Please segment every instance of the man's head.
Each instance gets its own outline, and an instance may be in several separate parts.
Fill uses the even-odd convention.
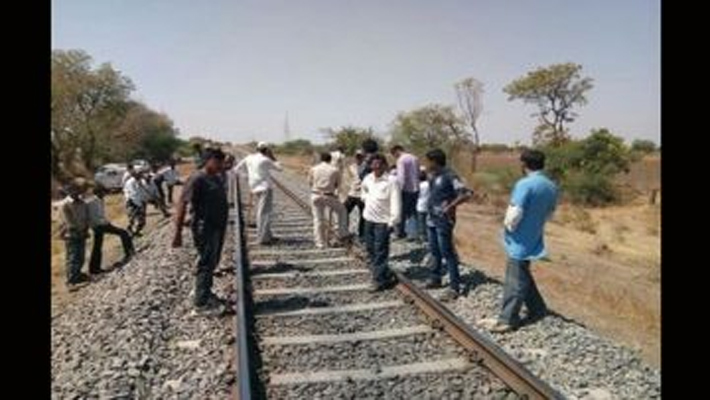
[[[404,151],[404,150],[403,146],[399,145],[395,145],[390,148],[390,153],[393,157],[398,158]]]
[[[130,174],[131,173],[134,171],[134,165],[129,163],[127,166],[127,170]]]
[[[332,161],[332,157],[330,153],[326,152],[321,152],[320,155],[320,161],[322,162],[329,163]]]
[[[269,146],[267,142],[262,141],[257,144],[257,151],[263,154],[267,154],[269,150]]]
[[[98,198],[103,199],[105,195],[106,195],[108,191],[107,190],[104,186],[100,184],[96,184],[94,188],[93,187],[93,192]]]
[[[234,160],[235,160],[234,156],[230,154],[226,154],[225,157],[224,165],[224,169],[227,170],[231,169],[234,165]]]
[[[370,167],[377,178],[381,176],[387,171],[387,161],[384,155],[378,153],[373,155],[370,160]]]
[[[364,140],[363,141],[361,145],[362,150],[367,154],[372,154],[377,153],[377,152],[379,148],[378,144],[374,139],[368,138]]]
[[[225,154],[219,149],[210,148],[205,150],[203,154],[204,166],[205,172],[211,175],[221,172],[224,166]]]
[[[531,149],[527,149],[523,151],[520,157],[521,165],[524,173],[536,171],[543,169],[545,164],[545,157],[544,153],[538,150]]]
[[[68,195],[73,198],[77,199],[85,193],[88,187],[88,183],[85,178],[77,177],[72,180],[68,186],[67,191]]]
[[[355,153],[354,157],[356,161],[356,164],[359,165],[362,163],[365,157],[364,152],[360,149],[358,149]]]
[[[437,172],[446,167],[446,154],[439,148],[428,151],[425,156],[425,164],[427,171],[432,172]]]
[[[176,165],[176,160],[174,159],[170,159],[169,164],[169,165],[171,169],[175,169]]]

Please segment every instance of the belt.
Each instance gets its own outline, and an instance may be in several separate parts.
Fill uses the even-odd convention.
[[[313,194],[329,196],[335,196],[335,193],[329,192],[323,192],[312,190],[312,192]]]

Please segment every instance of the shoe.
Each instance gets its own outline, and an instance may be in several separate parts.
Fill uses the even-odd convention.
[[[124,265],[128,263],[135,255],[135,251],[134,251],[125,255],[119,262],[120,265]]]
[[[196,306],[195,310],[198,315],[207,316],[223,316],[226,312],[225,306],[215,297],[210,297],[204,305]]]
[[[208,301],[210,301],[218,303],[222,305],[226,305],[228,304],[228,300],[222,298],[213,293],[211,293]]]
[[[277,244],[278,243],[282,241],[280,239],[276,237],[273,237],[268,240],[259,243],[259,245],[265,246]]]
[[[498,321],[494,324],[494,325],[490,327],[489,331],[493,333],[505,333],[510,332],[514,330],[514,327],[508,324]]]
[[[543,319],[550,314],[549,313],[546,309],[545,311],[539,313],[531,314],[527,316],[523,319],[523,323],[526,324],[531,324],[539,321]]]
[[[453,289],[449,288],[448,287],[440,297],[439,300],[443,302],[447,302],[449,301],[456,300],[459,296],[459,292]]]
[[[95,275],[96,275],[108,272],[109,271],[104,270],[99,268],[100,269],[90,269],[89,272],[90,274]]]
[[[430,279],[426,281],[425,288],[430,289],[434,289],[441,288],[441,281]]]
[[[83,287],[87,286],[89,282],[67,282],[66,285],[69,292],[74,292]]]
[[[380,292],[385,290],[385,285],[376,283],[372,282],[374,283],[371,283],[368,289],[368,292],[371,293],[375,293]]]

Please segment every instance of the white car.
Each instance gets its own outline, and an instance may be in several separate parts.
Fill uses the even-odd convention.
[[[120,191],[122,188],[122,178],[127,169],[125,165],[121,164],[106,164],[98,169],[94,176],[94,180],[96,183],[101,185],[110,191]]]
[[[134,168],[136,171],[145,172],[149,172],[151,168],[150,169],[150,165],[146,160],[138,159],[139,160],[134,160],[130,163]]]

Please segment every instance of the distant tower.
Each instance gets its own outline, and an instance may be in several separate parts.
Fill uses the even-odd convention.
[[[287,112],[285,117],[284,130],[285,141],[290,141],[291,139],[290,134],[290,130],[288,116],[288,112]]]

